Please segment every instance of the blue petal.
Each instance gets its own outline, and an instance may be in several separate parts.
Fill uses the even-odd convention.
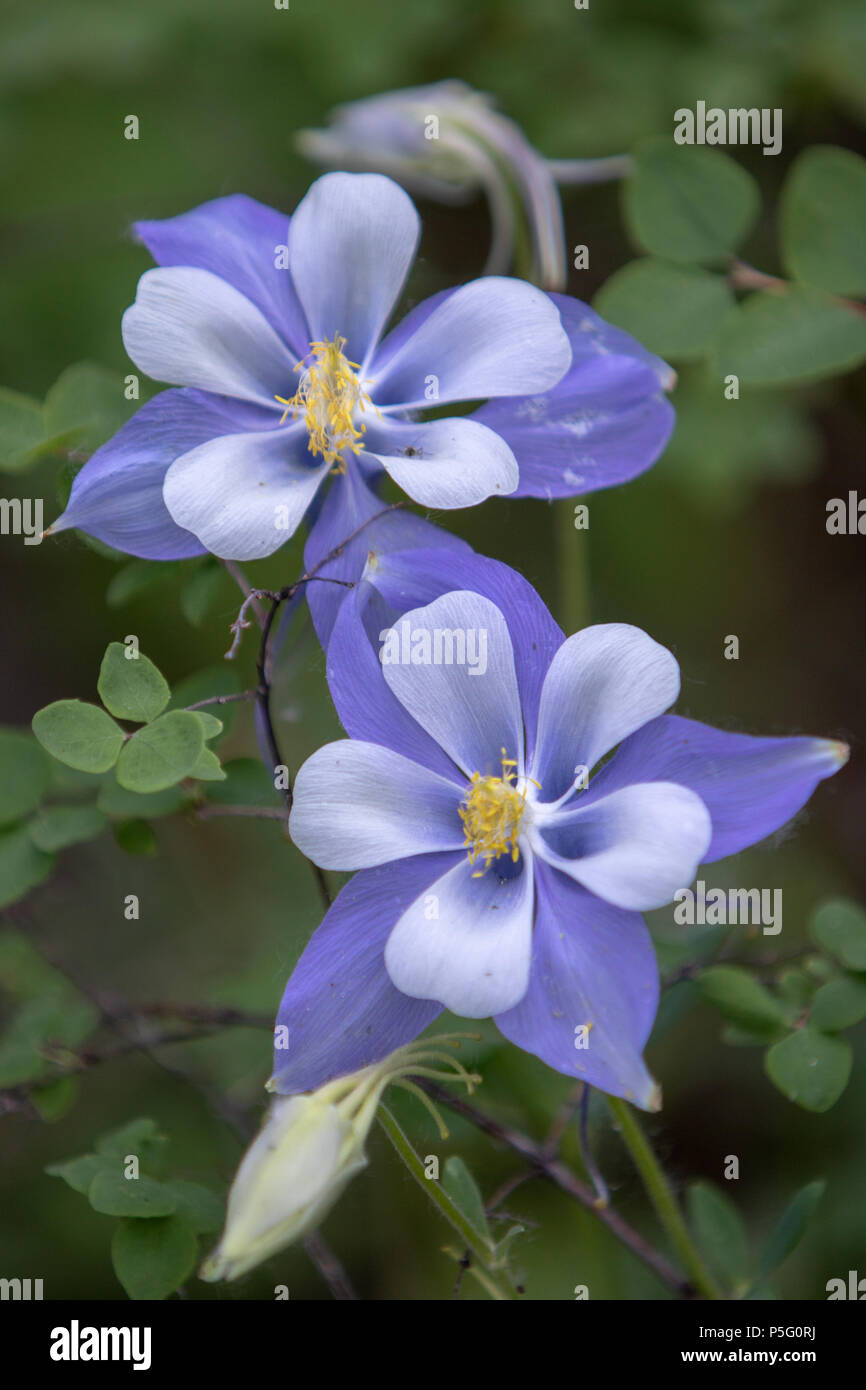
[[[337,616],[328,649],[327,677],[331,697],[344,728],[350,736],[390,748],[416,763],[446,778],[454,778],[455,766],[441,748],[404,708],[385,682],[377,646],[373,646],[354,602],[351,598],[344,603]]]
[[[514,496],[559,497],[574,496],[627,481],[647,470],[663,452],[675,423],[675,412],[663,393],[676,379],[671,370],[627,334],[605,323],[587,306],[566,296],[550,295],[558,307],[573,350],[572,367],[550,392],[489,402],[470,417],[498,432],[513,449],[520,468],[520,482]]]
[[[349,590],[324,578],[354,582],[358,580],[371,553],[379,554],[416,547],[445,546],[456,551],[469,551],[467,544],[405,509],[388,511],[385,503],[370,490],[357,467],[350,463],[346,474],[334,477],[319,513],[312,522],[304,554],[305,571],[310,572],[337,548],[341,551],[318,570],[321,577],[305,587],[312,617],[320,641],[326,650],[337,613]]]
[[[401,913],[455,860],[453,855],[426,855],[358,873],[341,892],[304,951],[287,984],[276,1022],[288,1029],[288,1048],[275,1047],[274,1076],[278,1093],[292,1094],[318,1087],[329,1080],[378,1061],[419,1035],[441,1012],[439,1004],[411,999],[396,989],[384,968],[384,944]]]
[[[133,230],[160,266],[194,266],[214,273],[237,289],[258,308],[299,359],[309,350],[310,335],[289,271],[278,252],[288,244],[289,217],[241,193],[215,199],[178,216],[162,220],[137,222]]]
[[[657,1007],[659,986],[655,953],[646,927],[640,915],[610,906],[543,864],[536,864],[537,904],[531,977],[527,993],[517,1006],[494,1018],[504,1036],[555,1069],[647,1109],[659,1109],[659,1092],[642,1059],[642,1051],[651,1031]],[[582,1028],[591,1023],[586,1048],[578,1047]]]
[[[475,553],[461,542],[458,549],[419,549],[403,553],[387,552],[378,555],[365,574],[365,583],[360,586],[355,604],[363,608],[369,591],[374,589],[390,610],[388,621],[393,623],[409,609],[420,608],[453,589],[470,590],[489,599],[499,608],[507,624],[511,641],[527,739],[527,760],[532,759],[540,695],[548,668],[566,638],[531,584],[520,574],[503,563]]]
[[[803,806],[821,780],[836,773],[848,759],[846,744],[811,737],[763,738],[722,731],[679,716],[663,716],[652,721],[623,742],[613,759],[602,769],[583,796],[582,805],[631,783],[658,781],[675,782],[696,792],[710,811],[714,834],[703,861],[712,862],[758,842],[789,821]]]
[[[66,510],[50,529],[54,532],[76,528],[124,552],[149,559],[177,559],[204,553],[204,548],[196,537],[173,520],[162,499],[165,473],[178,456],[211,439],[247,430],[257,417],[250,408],[193,390],[164,391],[141,407],[119,432],[96,452],[76,476]]]

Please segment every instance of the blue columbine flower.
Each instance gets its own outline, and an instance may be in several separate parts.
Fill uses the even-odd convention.
[[[290,831],[302,851],[324,868],[361,871],[344,888],[302,955],[285,991],[279,1018],[289,1029],[290,1049],[275,1052],[275,1090],[291,1095],[378,1059],[419,1034],[446,1007],[465,1017],[492,1016],[504,1035],[555,1068],[651,1109],[658,1093],[641,1057],[657,1008],[658,978],[654,950],[640,911],[661,906],[692,881],[700,863],[726,856],[769,835],[798,811],[818,783],[845,763],[845,745],[815,738],[757,738],[723,732],[664,713],[677,698],[680,672],[672,655],[637,628],[617,623],[590,627],[566,639],[528,583],[503,565],[469,554],[413,551],[411,557],[382,555],[338,614],[328,653],[329,684],[349,740],[325,745],[302,766],[297,779]],[[405,596],[426,589],[442,596],[405,611]],[[459,633],[466,645],[485,660],[459,662]],[[391,661],[379,662],[395,632]]]
[[[662,390],[671,381],[670,369],[583,306],[514,279],[487,276],[419,303],[390,333],[383,334],[415,254],[420,220],[406,192],[382,175],[333,173],[315,182],[290,220],[244,196],[225,197],[168,221],[140,223],[135,230],[161,264],[141,276],[136,301],[122,320],[125,349],[142,372],[181,388],[156,395],[87,463],[75,480],[68,507],[51,530],[78,527],[123,551],[149,558],[181,558],[208,550],[224,558],[251,559],[274,553],[310,512],[314,560],[338,543],[378,505],[371,489],[387,473],[419,504],[442,509],[470,506],[496,494],[565,495],[617,483],[649,467],[666,444],[674,416]],[[452,402],[489,401],[472,415],[422,420],[421,413]],[[494,420],[482,413],[507,397],[514,407]],[[329,476],[333,483],[319,514],[319,491]]]

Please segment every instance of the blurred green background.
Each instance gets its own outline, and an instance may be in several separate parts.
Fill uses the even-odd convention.
[[[778,273],[776,197],[786,169],[804,146],[822,142],[864,152],[866,11],[857,3],[760,0],[595,4],[578,13],[568,0],[438,0],[426,6],[389,0],[293,0],[286,12],[262,0],[148,0],[148,4],[46,0],[38,6],[3,5],[1,57],[0,384],[41,398],[65,367],[82,359],[127,372],[118,325],[149,259],[127,232],[132,219],[170,216],[216,196],[240,190],[290,212],[315,174],[292,150],[293,131],[321,123],[334,103],[453,75],[494,94],[542,152],[556,158],[622,153],[647,133],[670,133],[674,109],[696,103],[784,108],[784,151],[775,159],[749,148],[731,152],[760,180],[764,213],[743,254],[764,271]],[[852,741],[852,764],[819,792],[792,832],[704,875],[710,883],[784,887],[786,950],[798,946],[813,908],[829,894],[864,898],[863,779],[859,749],[864,693],[863,539],[825,533],[825,501],[863,485],[863,370],[826,384],[750,401],[751,428],[730,440],[719,415],[686,397],[681,428],[658,466],[630,486],[590,498],[590,531],[571,529],[571,503],[503,502],[441,519],[483,551],[521,569],[567,626],[582,566],[589,564],[591,618],[638,623],[675,651],[683,670],[682,714],[748,733],[816,733]],[[108,836],[62,853],[53,877],[5,916],[91,992],[134,1000],[224,1003],[272,1014],[287,976],[320,916],[311,874],[275,823],[173,817],[155,822],[158,855],[129,856]],[[866,1211],[862,1199],[866,1080],[862,1068],[826,1116],[794,1108],[763,1076],[760,1051],[722,1045],[719,1016],[695,1004],[648,1051],[652,1071],[664,1083],[665,1109],[646,1124],[674,1179],[721,1181],[725,1155],[741,1157],[737,1199],[759,1244],[794,1191],[818,1175],[829,1179],[820,1218],[777,1280],[785,1298],[823,1298],[826,1280],[866,1266]],[[2,1118],[0,1274],[44,1278],[46,1297],[122,1298],[108,1255],[112,1224],[43,1167],[91,1148],[95,1136],[138,1115],[152,1115],[172,1140],[171,1172],[224,1191],[241,1153],[237,1138],[177,1069],[255,1117],[271,1059],[268,1033],[234,1029],[218,1038],[160,1052],[171,1072],[140,1056],[89,1071],[69,1112],[50,1125],[25,1109]],[[3,723],[27,725],[36,709],[61,696],[91,699],[104,646],[132,632],[172,682],[220,662],[238,600],[227,578],[198,626],[180,614],[175,580],[123,607],[107,607],[104,593],[118,565],[70,533],[36,548],[1,539]],[[440,1250],[450,1235],[376,1131],[368,1170],[351,1187],[323,1229],[366,1299],[450,1298],[456,1269]],[[660,1286],[586,1214],[537,1181],[510,1198],[509,1209],[538,1223],[520,1243],[516,1261],[530,1299],[568,1299],[579,1282],[596,1298],[658,1298]],[[478,273],[486,254],[489,224],[482,200],[456,211],[425,204],[422,254],[408,291],[413,300]],[[519,1052],[493,1045],[483,1046],[481,1105],[540,1136],[570,1083]],[[336,732],[319,649],[308,639],[292,649],[281,673],[276,707],[284,752],[291,766]],[[614,185],[564,193],[568,243],[590,246],[591,269],[572,273],[569,291],[587,300],[632,255]],[[421,1153],[462,1154],[488,1194],[518,1164],[458,1121],[444,1145],[417,1104],[397,1105]],[[291,1250],[227,1289],[187,1281],[189,1298],[268,1298],[279,1282],[296,1298],[329,1296],[304,1251]],[[628,1157],[602,1125],[597,1157],[624,1215],[655,1232]],[[42,495],[55,516],[56,460],[23,478],[4,478],[5,495]],[[297,541],[272,561],[247,568],[256,583],[283,584],[300,572]],[[255,756],[250,709],[242,706],[221,756]],[[248,634],[239,664],[243,681],[253,682],[254,634]],[[141,921],[124,920],[123,896],[140,895]],[[677,938],[669,911],[653,914],[661,935]],[[740,660],[723,659],[724,637],[740,636]],[[140,140],[123,139],[124,116],[139,116]]]

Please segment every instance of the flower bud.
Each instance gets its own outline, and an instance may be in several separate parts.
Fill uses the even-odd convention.
[[[225,1229],[219,1246],[202,1267],[201,1277],[207,1281],[236,1278],[318,1225],[351,1178],[367,1164],[363,1148],[375,1109],[369,1110],[363,1124],[352,1118],[326,1094],[334,1088],[327,1086],[312,1094],[278,1098],[272,1105],[264,1125],[241,1162],[229,1195]]]

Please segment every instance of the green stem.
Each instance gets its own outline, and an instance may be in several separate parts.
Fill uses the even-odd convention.
[[[632,1109],[624,1100],[609,1095],[605,1097],[641,1178],[650,1201],[687,1274],[697,1290],[707,1299],[719,1299],[721,1294],[691,1237],[682,1214],[664,1172],[652,1151]]]
[[[574,505],[571,500],[565,499],[553,502],[555,538],[554,542],[557,570],[560,577],[560,616],[566,635],[571,635],[590,623],[589,569],[588,558],[589,530],[576,528]]]
[[[378,1120],[406,1167],[444,1217],[460,1235],[462,1245],[473,1253],[486,1277],[481,1281],[492,1297],[500,1301],[515,1299],[515,1294],[501,1271],[494,1268],[492,1252],[489,1244],[464,1215],[438,1181],[426,1178],[424,1164],[399,1124],[385,1105],[380,1105],[377,1115]]]

